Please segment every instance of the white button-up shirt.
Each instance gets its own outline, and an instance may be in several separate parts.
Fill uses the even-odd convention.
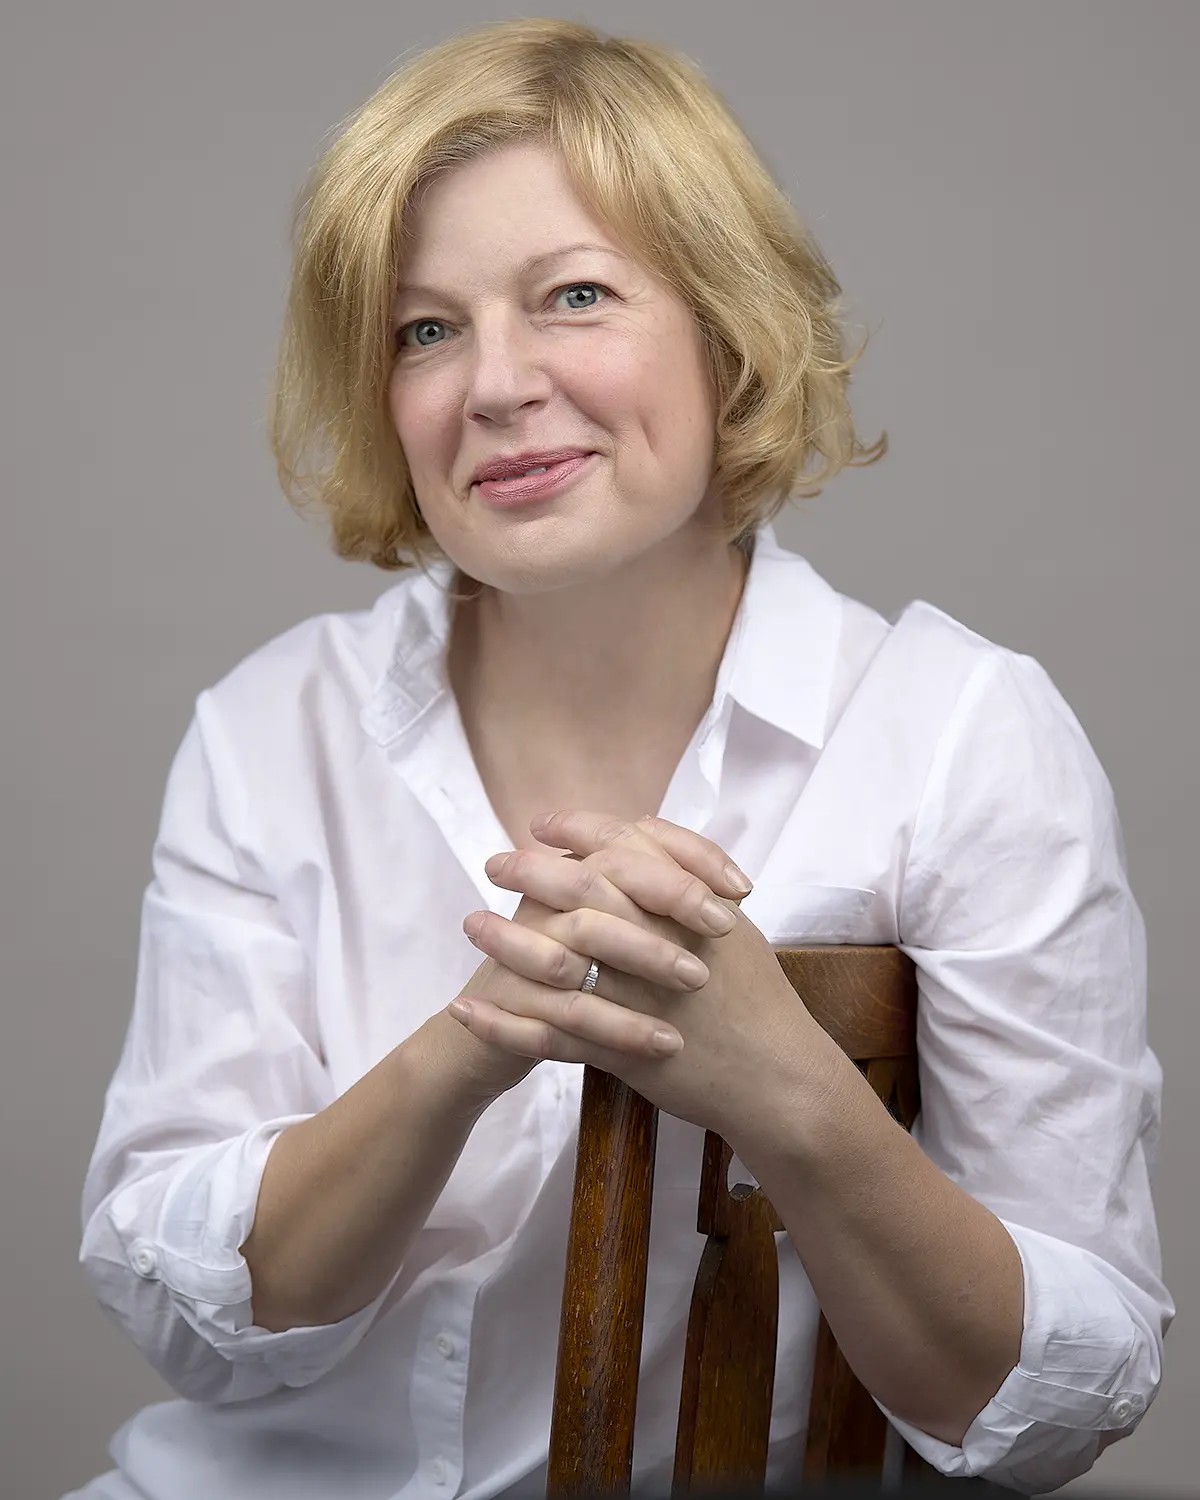
[[[483,862],[511,844],[482,786],[445,673],[451,564],[407,575],[366,611],[313,617],[259,649],[200,697],[170,773],[144,908],[135,1003],[83,1191],[81,1261],[93,1291],[181,1398],[141,1410],[113,1438],[116,1471],[79,1493],[151,1500],[387,1500],[532,1494],[544,1485],[582,1067],[545,1061],[485,1112],[402,1265],[371,1305],[333,1325],[271,1332],[255,1325],[244,1256],[265,1159],[282,1129],[325,1108],[457,994],[481,960],[459,926],[479,906],[512,917],[521,897],[489,883]],[[1175,1311],[1163,1281],[1150,1186],[1160,1123],[1161,1067],[1146,1042],[1144,938],[1108,782],[1076,719],[1037,662],[982,639],[925,603],[910,606],[897,626],[835,590],[762,526],[709,708],[675,771],[660,815],[710,836],[758,883],[741,908],[777,948],[809,942],[899,943],[918,965],[921,1110],[913,1133],[931,1159],[1004,1222],[1025,1267],[1021,1361],[955,1448],[888,1414],[896,1430],[947,1476],[981,1475],[1029,1493],[1054,1488],[1089,1467],[1105,1444],[1133,1429],[1160,1384],[1162,1339]],[[634,1489],[669,1492],[688,1307],[703,1242],[695,1227],[703,1130],[660,1116],[634,1467]],[[818,1309],[798,1255],[781,1234],[779,1336],[768,1483],[786,1485],[800,1474]],[[871,660],[903,628],[906,649]]]

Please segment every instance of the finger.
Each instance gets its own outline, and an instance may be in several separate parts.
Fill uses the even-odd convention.
[[[470,914],[462,924],[478,923],[472,942],[507,968],[539,983],[578,991],[593,958],[612,971],[645,979],[655,985],[686,993],[704,987],[710,976],[707,966],[689,951],[640,926],[588,907],[559,915],[555,933],[544,933],[491,912]]]
[[[591,993],[559,990],[526,981],[522,984],[522,1013],[516,1013],[466,991],[458,998],[469,1006],[469,1016],[461,1021],[479,1039],[523,1056],[562,1061],[592,1061],[582,1052],[594,1053],[597,1048],[614,1058],[635,1056],[660,1058],[680,1051],[684,1042],[676,1029],[656,1018],[633,1012]]]
[[[650,813],[635,821],[584,810],[572,809],[541,815],[530,822],[529,828],[538,841],[552,847],[565,848],[584,856],[617,842],[630,842],[639,847],[648,839],[655,848],[664,850],[683,868],[706,883],[715,894],[739,900],[748,895],[753,885],[716,843],[693,831]]]
[[[714,895],[705,882],[678,866],[675,861],[624,843],[605,845],[580,862],[520,849],[485,865],[492,883],[528,894],[535,900],[563,912],[585,907],[626,916],[636,924],[637,915],[616,909],[621,901],[631,900],[644,912],[667,917],[706,939],[727,934],[736,926],[736,915],[724,901]]]
[[[446,1007],[449,1014],[465,1029],[481,1040],[490,1040],[491,1044],[521,1057],[575,1063],[594,1063],[599,1050],[580,1040],[542,1026],[535,1031],[535,1023],[528,1023],[524,1028],[508,1023],[517,1019],[502,1013],[498,1018],[492,1014],[498,1009],[489,1002],[479,998],[460,995]]]
[[[753,882],[728,856],[717,844],[694,831],[652,814],[645,814],[635,825],[642,829],[680,865],[707,882],[714,894],[721,895],[727,892],[729,899],[739,902],[753,891]],[[719,864],[721,873],[716,873]]]
[[[556,916],[585,904],[635,925],[645,920],[645,913],[633,899],[604,877],[594,863],[535,850],[514,850],[493,855],[485,862],[484,870],[491,882],[501,888],[521,892],[536,907],[545,907],[547,916]]]

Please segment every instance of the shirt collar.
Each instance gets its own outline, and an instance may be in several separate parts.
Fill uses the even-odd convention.
[[[770,522],[759,525],[745,584],[719,671],[713,702],[714,717],[720,714],[726,694],[749,712],[817,749],[823,746],[841,633],[843,599],[803,557],[782,547]],[[441,557],[381,596],[374,609],[390,616],[393,641],[389,663],[361,713],[363,727],[378,743],[387,745],[413,727],[448,687],[444,657],[452,616],[448,591],[453,585],[455,564]]]

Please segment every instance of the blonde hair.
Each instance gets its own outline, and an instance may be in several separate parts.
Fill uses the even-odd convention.
[[[850,371],[866,344],[848,359],[843,349],[839,282],[732,114],[691,60],[651,43],[609,37],[569,20],[529,18],[495,23],[453,36],[396,72],[343,126],[298,196],[293,223],[294,261],[268,425],[282,491],[297,509],[316,503],[328,513],[336,555],[396,571],[442,555],[422,517],[386,399],[392,360],[391,311],[396,279],[411,232],[409,211],[433,176],[516,142],[538,142],[557,150],[578,200],[635,260],[673,289],[693,311],[718,399],[712,480],[724,504],[724,538],[739,545],[793,495],[809,497],[844,466],[872,463],[886,452],[886,433],[867,449],[855,434],[847,398]]]

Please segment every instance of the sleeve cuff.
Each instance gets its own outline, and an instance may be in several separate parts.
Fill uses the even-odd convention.
[[[1032,1495],[1051,1490],[1088,1471],[1106,1444],[1132,1433],[1156,1393],[1161,1376],[1161,1341],[1134,1310],[1141,1297],[1134,1285],[1086,1250],[1001,1218],[1018,1249],[1024,1270],[1025,1312],[1020,1361],[966,1432],[961,1447],[950,1445],[899,1418],[877,1401],[888,1421],[920,1456],[948,1477],[978,1477]]]
[[[333,1367],[362,1339],[399,1274],[399,1270],[371,1303],[333,1324],[296,1327],[276,1332],[253,1324],[250,1269],[239,1248],[251,1231],[261,1179],[272,1143],[287,1126],[309,1116],[301,1115],[271,1120],[215,1147],[187,1155],[177,1166],[161,1198],[155,1234],[122,1233],[120,1198],[109,1211],[131,1269],[141,1278],[162,1283],[179,1315],[209,1346],[232,1364],[254,1366],[275,1383],[293,1387],[307,1385]]]

